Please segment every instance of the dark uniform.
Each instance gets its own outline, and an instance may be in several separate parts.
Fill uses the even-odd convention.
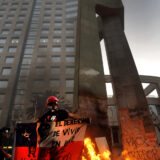
[[[52,109],[50,110],[43,115],[43,116],[39,118],[39,122],[41,123],[39,128],[38,131],[41,138],[41,142],[48,136],[50,129],[50,123],[48,122],[53,122],[62,121],[68,118],[68,112],[64,110],[61,109],[57,110]]]
[[[4,152],[3,151],[2,138],[0,135],[0,160],[4,160],[5,156]]]
[[[4,158],[8,158],[8,154],[3,148],[3,140],[7,138],[3,135],[6,134],[8,134],[9,129],[5,127],[1,129],[0,130],[0,160],[4,160]],[[7,131],[7,132],[6,133],[6,131]]]

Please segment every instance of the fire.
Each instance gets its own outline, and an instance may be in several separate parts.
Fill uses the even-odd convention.
[[[111,154],[109,150],[104,151],[102,154],[96,154],[95,148],[95,144],[92,142],[90,138],[85,138],[84,143],[84,145],[88,152],[88,154],[90,158],[90,160],[103,160],[101,159],[106,160],[111,160],[110,157]],[[83,155],[82,160],[86,160],[86,159]]]
[[[105,150],[104,152],[100,154],[96,154],[95,148],[95,144],[92,142],[90,138],[85,138],[84,143],[84,147],[85,147],[83,151],[83,153],[82,160],[111,160],[110,155],[111,157],[111,152],[109,150]],[[123,160],[134,160],[132,159],[128,156],[128,151],[126,150],[124,150],[121,155],[120,157],[122,158],[123,156]],[[84,154],[85,154],[85,150],[88,152],[87,154],[89,156],[86,158]]]
[[[106,159],[106,160],[110,160],[110,158],[111,152],[108,150],[106,150],[106,151],[102,153],[102,157]]]
[[[127,154],[129,153],[125,150],[122,152],[122,156],[126,157],[125,158],[125,160],[131,160]]]

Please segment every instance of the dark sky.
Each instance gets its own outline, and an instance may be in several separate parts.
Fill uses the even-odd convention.
[[[150,75],[159,76],[160,78],[160,0],[122,0],[124,5],[125,11],[125,32],[135,61],[140,75]]]

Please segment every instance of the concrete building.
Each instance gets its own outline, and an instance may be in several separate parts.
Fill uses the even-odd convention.
[[[65,101],[69,101],[73,110],[83,116],[92,117],[92,123],[88,128],[87,133],[91,138],[100,137],[106,137],[110,146],[114,148],[116,146],[127,150],[136,156],[140,156],[142,147],[144,152],[155,150],[153,160],[160,157],[156,142],[155,130],[148,105],[158,105],[153,107],[158,117],[158,107],[160,104],[159,78],[150,77],[148,82],[144,77],[139,77],[127,40],[124,33],[124,10],[123,5],[120,0],[29,0],[0,0],[0,127],[12,124],[19,121],[26,122],[25,110],[32,105],[31,100],[35,94],[43,94],[48,90],[52,90],[58,95],[65,96]],[[100,45],[101,39],[104,39],[106,47],[108,60],[111,76],[109,77],[104,75]],[[140,138],[151,146],[140,146],[134,154],[134,148],[130,148],[131,140],[135,141]],[[114,97],[110,98],[106,92],[105,83],[113,83]],[[158,91],[158,98],[145,97],[155,89]],[[141,82],[151,83],[146,89],[142,88]],[[136,133],[132,138],[130,132]],[[146,159],[144,156],[141,160]]]
[[[47,90],[51,90],[55,92],[59,95],[65,97],[65,100],[70,102],[72,107],[73,99],[75,55],[76,23],[78,0],[14,0],[0,0],[0,127],[7,125],[11,125],[13,122],[25,120],[25,112],[26,108],[32,105],[31,100],[35,94],[42,94]]]

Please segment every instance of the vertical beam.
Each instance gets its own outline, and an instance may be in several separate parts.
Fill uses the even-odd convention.
[[[93,0],[80,0],[79,3],[79,15],[77,29],[78,30],[77,35],[77,41],[76,48],[77,46],[76,59],[76,72],[75,87],[76,85],[75,91],[78,98],[78,113],[82,116],[92,117],[92,124],[88,128],[87,133],[91,138],[102,136],[102,137],[107,136],[107,122],[107,103],[105,83],[103,67],[102,60],[100,45],[100,41],[98,32],[98,28],[94,5]]]
[[[149,108],[145,96],[135,64],[121,24],[119,16],[113,15],[115,16],[102,16],[103,27],[103,31],[105,43],[107,50],[108,61],[112,78],[114,88],[116,103],[118,107],[119,113],[120,124],[122,132],[122,140],[123,148],[125,151],[125,156],[131,159],[140,160],[150,159],[155,160],[160,159],[160,149],[157,144],[157,140],[154,127],[149,110]]]
[[[118,16],[111,16],[109,17],[102,17],[103,24],[104,28],[103,29],[105,45],[107,49],[107,51],[108,61],[112,78],[117,106],[120,108],[128,108],[129,110],[130,118],[135,119],[142,119],[143,121],[144,127],[146,132],[154,132],[154,128],[149,111],[148,105],[145,96],[144,92],[142,88],[140,80],[130,49],[128,44],[121,24],[120,19]]]

